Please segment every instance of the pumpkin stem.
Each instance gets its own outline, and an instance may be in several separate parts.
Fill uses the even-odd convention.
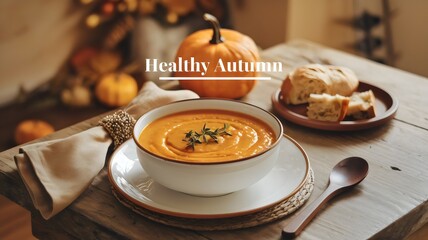
[[[203,16],[204,20],[208,21],[211,25],[213,30],[213,35],[211,40],[210,41],[211,44],[218,44],[223,42],[223,39],[220,32],[220,24],[216,17],[210,14],[206,13]]]

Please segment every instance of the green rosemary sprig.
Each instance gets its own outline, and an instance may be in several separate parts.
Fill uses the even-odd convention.
[[[182,140],[187,142],[187,147],[192,149],[193,150],[195,149],[195,145],[197,144],[208,143],[209,139],[211,139],[215,142],[218,143],[218,136],[229,135],[227,136],[232,136],[232,134],[231,133],[227,131],[230,125],[226,123],[224,124],[223,128],[218,128],[214,130],[214,131],[209,128],[206,127],[206,122],[201,130],[201,134],[193,130],[188,131],[190,132],[185,133],[185,138]]]

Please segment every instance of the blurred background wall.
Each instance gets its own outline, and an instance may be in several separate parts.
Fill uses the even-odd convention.
[[[285,0],[229,0],[229,3],[231,15],[231,20],[234,27],[236,29],[247,35],[251,36],[254,40],[261,48],[265,48],[284,42],[286,39],[288,17],[289,15],[287,6],[289,1]]]
[[[265,48],[283,41],[288,41],[294,39],[307,39],[327,46],[363,56],[362,52],[356,49],[356,45],[361,43],[363,36],[362,30],[352,26],[357,18],[361,17],[364,11],[374,16],[380,18],[380,22],[370,30],[373,37],[378,38],[382,41],[381,45],[373,50],[373,56],[382,60],[387,60],[387,42],[392,43],[393,51],[393,58],[390,64],[398,68],[420,75],[428,77],[428,69],[427,65],[428,59],[428,29],[425,25],[428,21],[428,15],[426,11],[428,7],[428,0],[351,0],[347,1],[339,0],[269,0],[265,1],[249,0],[234,0],[232,6],[238,2],[242,2],[242,8],[232,7],[233,18],[235,18],[236,28],[252,36],[261,47]],[[384,4],[388,5],[389,23],[384,18]],[[386,35],[385,28],[389,24],[390,36]]]
[[[83,8],[76,8],[72,1],[56,0],[34,0],[25,2],[9,0],[0,0],[0,105],[14,99],[18,93],[20,86],[30,89],[35,87],[53,76],[71,52],[81,36],[82,29],[79,23],[85,12]]]

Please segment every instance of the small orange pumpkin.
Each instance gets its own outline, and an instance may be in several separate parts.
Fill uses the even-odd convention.
[[[110,73],[102,77],[96,86],[95,91],[95,95],[100,102],[107,105],[111,107],[118,107],[123,106],[129,103],[133,98],[137,96],[138,92],[138,86],[136,80],[131,76],[127,74],[123,73]]]
[[[15,141],[18,145],[37,139],[45,136],[53,132],[54,132],[54,128],[48,123],[44,121],[40,120],[25,120],[18,125],[15,130]]]
[[[175,61],[177,65],[180,56],[183,60],[190,60],[192,56],[196,62],[210,62],[207,72],[203,77],[255,77],[259,74],[256,72],[231,72],[215,71],[219,59],[222,59],[223,63],[230,62],[237,62],[241,60],[244,62],[255,62],[259,60],[259,56],[257,46],[251,38],[236,31],[227,29],[220,29],[220,25],[217,19],[213,16],[209,14],[204,14],[204,19],[212,24],[212,29],[208,29],[197,31],[186,38],[181,44],[178,50]],[[203,97],[210,97],[229,98],[234,99],[243,97],[252,90],[256,82],[255,80],[180,80],[180,87],[191,90]],[[173,76],[180,77],[201,77],[201,72],[186,72],[176,72]]]

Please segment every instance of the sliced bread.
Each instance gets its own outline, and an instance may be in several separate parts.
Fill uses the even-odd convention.
[[[372,91],[368,90],[369,91],[361,92],[354,92],[350,98],[349,106],[346,115],[358,120],[359,119],[367,119],[372,118],[376,116],[375,105],[375,97]]]
[[[343,120],[345,118],[348,107],[349,102],[349,98],[339,95],[331,95],[323,93],[324,94],[310,94],[308,101],[309,104],[307,108],[307,118],[311,119],[323,121],[336,122]]]

